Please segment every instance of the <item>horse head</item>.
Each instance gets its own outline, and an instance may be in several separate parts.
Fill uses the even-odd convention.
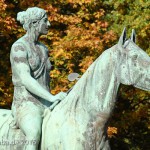
[[[120,83],[127,85],[132,85],[138,88],[148,91],[150,91],[150,58],[146,52],[145,52],[139,47],[135,44],[136,39],[135,38],[135,32],[133,29],[132,32],[131,36],[127,41],[126,38],[126,29],[124,29],[117,45],[118,45],[118,47],[120,55],[119,69],[118,72],[119,70],[118,76],[119,74]]]

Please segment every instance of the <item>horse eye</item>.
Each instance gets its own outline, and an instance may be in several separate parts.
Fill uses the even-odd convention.
[[[38,21],[34,21],[33,24],[34,24]]]
[[[137,59],[138,55],[135,55],[132,57],[135,61]]]

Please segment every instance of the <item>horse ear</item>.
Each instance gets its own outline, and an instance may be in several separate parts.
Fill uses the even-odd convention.
[[[130,38],[135,44],[136,40],[136,34],[134,29],[132,29],[132,33]]]
[[[124,29],[119,39],[119,41],[118,43],[121,47],[124,43],[126,38],[126,28],[124,28]]]

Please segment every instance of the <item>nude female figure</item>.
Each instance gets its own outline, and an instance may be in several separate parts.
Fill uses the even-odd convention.
[[[66,93],[62,92],[56,95],[50,94],[49,89],[49,73],[51,66],[48,56],[48,50],[45,45],[44,45],[38,41],[40,35],[47,34],[50,23],[47,16],[46,11],[40,8],[36,7],[31,7],[33,8],[29,8],[25,11],[18,13],[17,19],[23,26],[23,28],[27,31],[25,35],[19,39],[13,44],[11,49],[10,58],[12,70],[12,79],[14,86],[14,94],[12,107],[12,111],[16,125],[22,130],[26,137],[26,139],[29,143],[32,140],[36,141],[36,144],[31,144],[31,143],[27,145],[26,150],[37,150],[41,135],[42,117],[44,110],[48,105],[48,102],[52,102],[66,98]]]

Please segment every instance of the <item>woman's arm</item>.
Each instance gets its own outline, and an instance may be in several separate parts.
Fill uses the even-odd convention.
[[[16,74],[18,78],[19,77],[23,86],[32,93],[42,98],[51,102],[53,102],[57,99],[60,98],[58,99],[64,98],[64,94],[59,94],[59,97],[58,95],[54,96],[51,94],[46,90],[32,77],[30,73],[30,69],[27,58],[27,52],[22,46],[18,46],[18,44],[16,48],[15,44],[13,47],[12,45],[11,56],[12,64]]]

